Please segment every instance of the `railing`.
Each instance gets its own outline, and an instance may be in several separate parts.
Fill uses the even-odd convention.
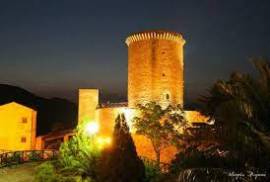
[[[18,164],[27,162],[42,161],[51,160],[56,159],[56,158],[58,155],[58,151],[56,150],[27,150],[25,151],[16,151],[1,153],[0,156],[0,168],[4,167]]]

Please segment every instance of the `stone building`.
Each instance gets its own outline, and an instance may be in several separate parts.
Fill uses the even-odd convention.
[[[125,40],[128,47],[128,103],[121,103],[105,104],[99,103],[99,96],[98,89],[79,89],[79,116],[78,121],[88,120],[98,122],[99,124],[99,129],[98,136],[106,138],[111,137],[113,131],[115,118],[120,113],[124,113],[131,128],[132,135],[139,155],[147,157],[151,159],[155,159],[154,151],[150,142],[145,137],[134,134],[131,122],[132,118],[136,115],[135,105],[142,104],[152,101],[154,101],[165,107],[169,105],[179,105],[183,106],[184,84],[184,77],[183,73],[184,69],[183,52],[183,48],[185,41],[181,34],[165,31],[147,31],[132,34]],[[186,118],[190,122],[204,122],[208,119],[196,111],[185,111]],[[161,161],[166,162],[170,161],[173,157],[176,151],[174,147],[168,147],[161,155]]]
[[[30,150],[34,150],[36,142],[36,111],[30,108],[15,102],[11,102],[0,106],[0,123],[1,127],[0,128],[0,153],[6,151]]]
[[[180,34],[160,31],[153,31],[149,32],[136,33],[130,36],[125,40],[128,47],[128,105],[132,108],[139,104],[151,101],[155,101],[164,106],[171,104],[176,105],[178,104],[183,105],[183,48],[185,41]]]

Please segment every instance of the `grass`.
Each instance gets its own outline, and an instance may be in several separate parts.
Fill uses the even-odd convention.
[[[41,163],[39,162],[34,162],[30,163],[27,163],[4,168],[0,168],[0,182],[34,182],[34,178],[35,168]]]

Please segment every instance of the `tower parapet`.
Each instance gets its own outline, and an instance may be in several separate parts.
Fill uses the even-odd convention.
[[[148,31],[144,32],[140,32],[133,34],[128,37],[127,38],[125,42],[127,45],[128,46],[132,43],[134,42],[146,40],[154,40],[152,39],[167,40],[174,41],[180,44],[185,44],[185,40],[183,38],[181,34],[173,32],[161,31]]]
[[[131,34],[126,40],[128,48],[128,104],[130,108],[136,107],[137,104],[143,104],[147,102],[154,101],[163,106],[166,106],[170,104],[175,105],[183,105],[183,71],[184,67],[183,58],[183,45],[186,43],[181,34],[164,31],[148,31]]]

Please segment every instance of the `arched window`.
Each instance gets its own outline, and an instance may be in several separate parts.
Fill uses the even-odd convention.
[[[164,101],[168,101],[172,98],[170,98],[170,93],[166,91],[167,92],[163,93],[163,99]]]
[[[170,98],[170,96],[167,92],[166,96],[166,100],[169,100]]]

